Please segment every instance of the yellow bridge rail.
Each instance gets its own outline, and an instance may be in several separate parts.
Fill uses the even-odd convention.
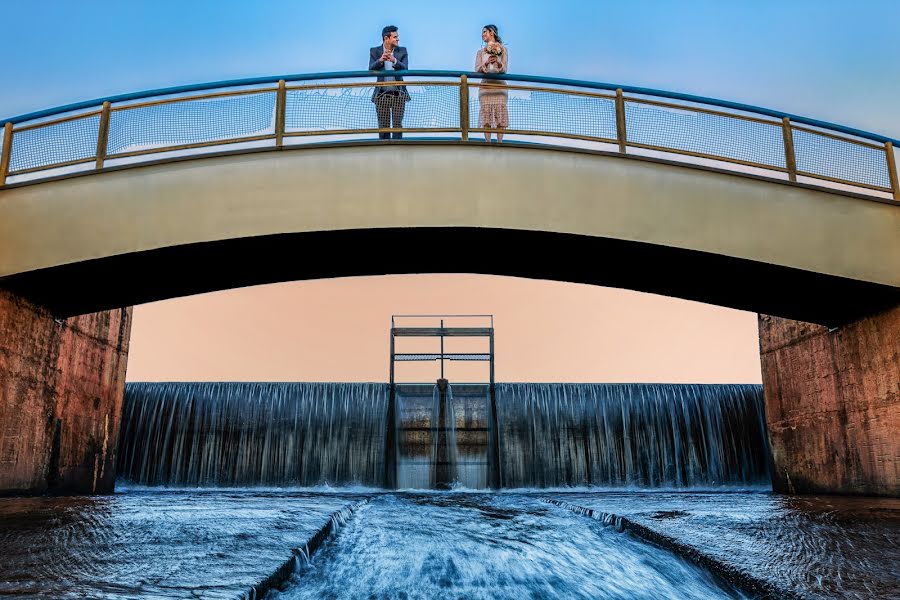
[[[215,153],[289,149],[319,143],[368,143],[380,134],[403,134],[406,140],[458,143],[484,143],[478,134],[505,133],[504,143],[656,158],[750,174],[798,185],[814,185],[891,202],[900,201],[894,139],[752,106],[656,90],[550,78],[437,71],[405,71],[402,85],[409,94],[402,128],[379,128],[372,96],[379,87],[399,85],[395,82],[373,82],[373,72],[327,73],[213,83],[137,93],[61,107],[6,120],[0,150],[0,188],[117,168]],[[481,92],[505,93],[510,125],[502,130],[490,128],[479,119]]]

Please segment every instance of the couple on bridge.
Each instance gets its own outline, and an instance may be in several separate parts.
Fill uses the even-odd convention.
[[[508,94],[505,81],[495,80],[479,85],[479,127],[486,129],[485,140],[491,142],[492,130],[496,130],[497,142],[502,142],[503,130],[508,127],[508,112],[507,108]],[[406,104],[411,98],[404,85],[376,86],[371,99],[375,104],[379,129],[401,128]],[[398,27],[390,25],[382,29],[382,44],[370,49],[369,71],[400,71],[409,69],[407,48],[399,46]],[[508,50],[503,44],[496,25],[488,24],[482,30],[483,47],[476,53],[475,71],[481,73],[506,73],[508,69]],[[378,75],[377,82],[402,81],[402,76]],[[379,138],[388,139],[392,134],[380,131]],[[393,139],[402,139],[402,132],[393,132]]]

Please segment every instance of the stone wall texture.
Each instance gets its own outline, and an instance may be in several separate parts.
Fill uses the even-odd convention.
[[[0,494],[37,493],[77,494],[112,493],[114,485],[116,448],[124,389],[131,321],[131,307],[57,320],[45,309],[9,292],[0,290]]]
[[[828,493],[900,496],[900,305],[891,309],[832,331],[821,326],[763,315],[759,317],[760,348],[767,421],[774,463],[773,486],[776,491],[791,493]]]

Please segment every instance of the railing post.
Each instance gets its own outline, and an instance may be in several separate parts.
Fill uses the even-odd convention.
[[[900,182],[898,182],[898,175],[893,145],[890,141],[885,143],[885,147],[888,170],[893,197],[895,201],[900,201]]]
[[[784,147],[786,166],[790,182],[797,182],[797,171],[795,151],[793,141],[792,128],[789,117],[783,117],[782,127],[783,133]]]
[[[469,89],[467,77],[465,74],[460,77],[460,89],[459,93],[460,103],[460,121],[461,137],[462,141],[468,141],[469,133]]]
[[[110,102],[106,101],[102,105],[100,116],[100,121],[98,135],[98,139],[96,151],[96,163],[95,168],[99,170],[103,168],[107,152],[110,117]]]
[[[615,102],[616,108],[616,118],[617,136],[620,153],[626,153],[627,139],[627,134],[624,97],[622,89],[617,89]]]
[[[0,151],[0,186],[4,186],[8,176],[10,163],[13,133],[13,125],[11,122],[7,122],[4,127],[4,136],[2,148]]]
[[[285,80],[279,80],[276,98],[275,139],[276,137],[276,148],[281,149],[283,146],[283,139],[285,130],[286,110],[286,85]]]

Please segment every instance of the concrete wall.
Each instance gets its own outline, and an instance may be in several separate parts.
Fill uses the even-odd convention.
[[[434,483],[437,468],[434,462],[434,428],[443,427],[441,423],[433,422],[433,385],[416,385],[407,384],[398,386],[397,453],[398,467],[397,482],[399,488],[418,487],[428,488]],[[464,384],[455,385],[451,383],[454,409],[451,418],[455,419],[455,433],[458,457],[456,478],[468,488],[485,488],[490,486],[489,414],[490,404],[487,386],[468,386]]]
[[[57,320],[46,310],[11,293],[0,289],[0,493],[108,493],[114,490],[115,456],[123,396],[131,322],[131,309],[127,308]]]
[[[821,326],[761,315],[759,321],[761,360],[768,427],[774,462],[773,486],[776,491],[792,493],[831,493],[900,496],[900,305],[892,309],[832,331]]]

